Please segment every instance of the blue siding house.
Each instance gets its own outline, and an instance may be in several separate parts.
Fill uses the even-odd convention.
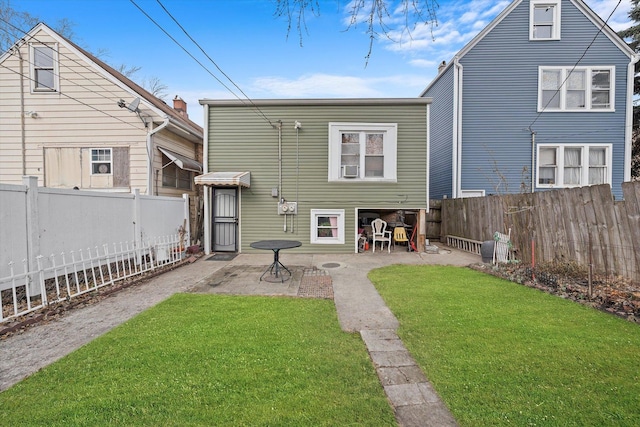
[[[451,198],[538,191],[546,189],[610,183],[615,197],[622,198],[620,183],[630,180],[632,113],[633,71],[638,58],[622,39],[581,0],[515,0],[448,63],[442,64],[438,75],[420,95],[432,98],[431,115],[430,193],[432,198]]]

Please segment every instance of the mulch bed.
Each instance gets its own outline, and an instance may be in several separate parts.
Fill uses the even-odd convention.
[[[194,255],[178,263],[169,265],[135,276],[124,279],[113,284],[105,286],[89,292],[74,296],[73,298],[54,303],[29,313],[8,320],[0,325],[0,340],[5,339],[14,334],[23,332],[26,329],[37,324],[49,322],[57,319],[64,315],[67,311],[77,308],[95,304],[115,293],[130,287],[142,284],[159,275],[179,267],[184,264],[193,262],[202,255]]]
[[[592,279],[591,293],[589,289],[588,275],[584,268],[569,264],[551,263],[532,268],[526,265],[509,263],[496,265],[484,264],[473,265],[472,268],[514,282],[546,292],[553,295],[580,303],[626,319],[632,322],[640,323],[640,285],[624,277],[604,277],[595,275]]]

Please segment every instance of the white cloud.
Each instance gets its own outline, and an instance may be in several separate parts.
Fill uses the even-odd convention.
[[[438,25],[432,28],[424,25],[419,26],[413,31],[411,41],[404,37],[405,42],[401,43],[383,42],[386,50],[412,56],[407,62],[413,66],[423,68],[431,64],[437,64],[442,60],[450,60],[459,50],[482,30],[512,2],[508,0],[473,0],[466,2],[448,2],[441,5],[437,12],[438,16]],[[631,0],[623,0],[607,23],[615,32],[629,27],[631,23],[628,17],[628,13],[631,9]],[[602,19],[606,20],[618,4],[618,0],[585,0],[588,6],[594,10]]]
[[[253,80],[252,91],[262,97],[287,98],[304,98],[325,97],[347,98],[351,97],[358,98],[408,96],[415,96],[428,81],[423,75],[401,75],[369,78],[341,75],[334,75],[317,73],[304,75],[293,79],[280,76],[261,77]],[[398,95],[399,92],[399,87],[405,95]]]
[[[608,25],[615,31],[620,31],[631,26],[631,22],[628,16],[628,14],[632,7],[631,0],[623,0],[617,8],[618,0],[586,0],[587,5],[605,21],[609,18]],[[615,8],[615,11],[610,19],[609,17]]]

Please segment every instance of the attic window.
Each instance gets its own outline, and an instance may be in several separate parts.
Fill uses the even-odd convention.
[[[542,1],[534,0],[530,2],[530,40],[560,40],[560,0]]]
[[[33,92],[57,92],[59,89],[58,64],[57,46],[55,45],[34,44],[30,46],[31,66],[31,79]]]

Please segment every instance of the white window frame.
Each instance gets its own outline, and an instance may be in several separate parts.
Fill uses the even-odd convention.
[[[345,209],[310,209],[310,244],[345,244]],[[317,219],[321,216],[333,216],[337,217],[338,236],[332,237],[318,237],[318,223]]]
[[[612,144],[538,144],[537,148],[536,167],[536,188],[569,188],[574,187],[589,186],[589,171],[590,167],[589,162],[589,150],[592,148],[605,148],[605,159],[606,165],[605,180],[603,184],[611,184],[612,180]],[[581,170],[580,175],[580,183],[573,185],[564,185],[564,178],[564,152],[565,148],[580,148],[582,151],[580,165]],[[555,184],[540,184],[540,150],[543,148],[556,148],[556,163]]]
[[[463,189],[460,196],[462,198],[483,197],[485,197],[485,190],[475,190],[469,189],[465,190]]]
[[[529,39],[532,41],[537,41],[560,40],[561,34],[561,0],[530,0],[530,7],[529,30]],[[534,20],[534,16],[536,8],[540,8],[543,7],[553,7],[553,21],[551,24],[551,37],[535,37],[535,30],[536,26]]]
[[[615,112],[615,66],[593,66],[583,67],[563,66],[539,66],[538,87],[538,112],[605,112]],[[571,108],[567,107],[567,91],[570,90],[567,83],[567,77],[571,71],[585,72],[585,104],[584,108]],[[592,94],[594,90],[592,79],[594,71],[609,71],[610,78],[609,85],[609,108],[594,108],[592,104]],[[543,102],[543,73],[546,71],[560,71],[560,76],[559,81],[560,87],[556,95],[559,99],[559,107],[555,108],[547,107],[548,102]]]
[[[90,175],[103,176],[113,175],[113,148],[108,148],[101,147],[97,148],[90,148]],[[109,163],[109,172],[103,172],[105,173],[98,172],[94,172],[94,164],[102,164],[105,163]],[[101,151],[105,153],[108,152],[109,154],[109,161],[102,159],[94,160],[94,151]]]
[[[31,93],[55,93],[59,92],[59,73],[58,50],[58,43],[46,44],[41,43],[37,44],[29,44],[30,51],[30,55]],[[37,67],[36,62],[36,52],[37,48],[41,48],[44,47],[51,49],[52,55],[52,67]],[[53,79],[53,88],[38,86],[37,74],[39,69],[51,70]]]
[[[329,122],[329,136],[328,181],[341,182],[397,182],[397,123],[353,123]],[[351,133],[383,133],[383,154],[384,158],[383,163],[384,173],[384,177],[365,177],[365,144],[361,142],[360,153],[360,158],[358,168],[358,175],[354,178],[346,178],[342,177],[341,157],[342,153],[341,146],[341,135],[346,132]]]

